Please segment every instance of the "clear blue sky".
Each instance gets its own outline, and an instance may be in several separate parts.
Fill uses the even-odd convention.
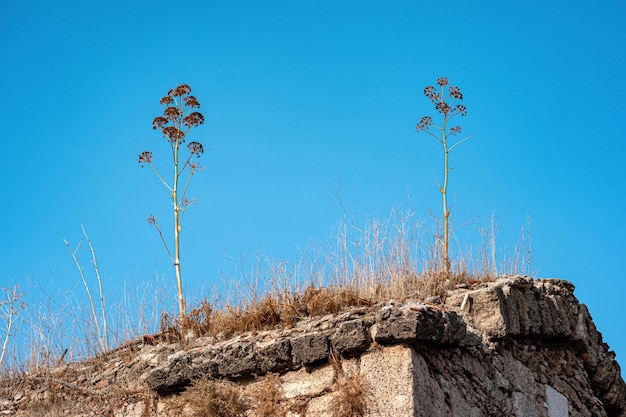
[[[227,256],[262,254],[294,262],[300,248],[312,241],[323,241],[337,224],[342,211],[329,199],[325,184],[341,180],[345,207],[359,216],[386,216],[394,206],[409,207],[425,218],[441,204],[432,180],[440,174],[440,150],[430,137],[414,133],[414,124],[432,109],[421,90],[444,74],[464,92],[468,115],[461,124],[474,137],[453,152],[450,191],[458,224],[494,213],[498,217],[502,244],[514,243],[530,215],[534,258],[539,277],[560,277],[574,282],[578,299],[587,304],[601,333],[622,362],[626,356],[623,315],[626,274],[621,261],[626,253],[624,143],[626,82],[626,4],[622,1],[431,2],[421,1],[321,1],[311,2],[197,1],[178,4],[156,1],[36,1],[4,2],[0,7],[0,118],[3,127],[2,198],[0,217],[0,285],[20,284],[29,292],[33,281],[53,292],[75,289],[80,281],[62,238],[78,242],[83,222],[97,250],[107,291],[112,298],[126,279],[149,280],[156,274],[174,275],[156,234],[144,221],[152,212],[165,222],[170,218],[168,197],[152,173],[137,166],[137,154],[148,148],[164,156],[161,135],[151,130],[151,119],[160,112],[159,98],[178,83],[189,83],[201,103],[207,123],[192,134],[208,148],[201,160],[207,169],[194,178],[190,195],[199,197],[185,219],[183,247],[186,290],[190,296],[218,281],[219,272],[234,268]]]

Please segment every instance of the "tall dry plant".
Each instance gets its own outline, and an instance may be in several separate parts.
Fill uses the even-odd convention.
[[[1,372],[6,356],[9,342],[13,336],[15,336],[16,330],[20,322],[20,317],[26,307],[26,304],[23,300],[23,294],[17,285],[12,287],[2,287],[1,290],[3,297],[0,301],[0,322],[2,322],[2,327],[0,330],[0,334],[4,333],[2,340],[2,344],[0,348],[0,370]]]
[[[415,125],[418,133],[424,131],[433,137],[442,144],[444,156],[443,184],[435,181],[442,196],[443,216],[443,236],[440,240],[443,257],[443,265],[446,275],[450,273],[451,265],[449,254],[450,228],[449,222],[450,212],[447,200],[448,182],[450,169],[449,164],[449,153],[461,143],[471,138],[471,135],[457,141],[451,144],[448,139],[461,133],[461,127],[457,125],[449,127],[449,122],[456,116],[466,116],[467,110],[465,106],[454,102],[462,101],[463,96],[459,88],[455,86],[449,86],[449,79],[443,76],[437,79],[438,87],[428,86],[424,89],[424,94],[429,98],[435,109],[442,116],[441,124],[434,124],[432,116],[425,116]]]
[[[193,202],[187,198],[187,192],[190,181],[194,174],[200,170],[200,166],[197,160],[204,151],[203,145],[195,141],[187,143],[188,156],[181,158],[182,146],[186,141],[187,136],[191,128],[201,126],[204,122],[204,116],[195,109],[200,108],[200,102],[192,95],[190,85],[182,84],[170,90],[167,95],[160,99],[160,103],[163,107],[163,115],[155,117],[152,123],[153,129],[161,129],[163,136],[170,144],[173,167],[173,175],[169,183],[153,165],[152,151],[144,151],[139,156],[139,162],[143,168],[145,163],[150,166],[161,182],[167,189],[170,194],[173,206],[174,228],[174,247],[172,252],[155,217],[151,214],[148,219],[149,224],[155,227],[175,268],[177,284],[180,318],[184,317],[186,313],[186,305],[182,285],[180,254],[180,237],[183,217],[186,210]]]
[[[91,260],[97,280],[98,288],[98,293],[100,301],[100,319],[98,315],[93,297],[82,266],[79,260],[78,250],[82,247],[80,241],[74,250],[65,238],[64,243],[70,252],[73,260],[79,272],[89,300],[92,319],[95,324],[101,352],[110,350],[109,339],[109,334],[106,310],[102,281],[95,251],[89,237],[86,232],[84,225],[81,225],[81,228],[88,245],[92,260]],[[99,325],[102,320],[102,327]]]

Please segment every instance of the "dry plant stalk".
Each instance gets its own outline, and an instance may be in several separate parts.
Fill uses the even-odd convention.
[[[185,142],[187,135],[192,127],[198,127],[204,123],[204,116],[199,112],[194,110],[200,108],[200,104],[196,98],[190,94],[192,89],[186,83],[181,85],[169,91],[167,95],[160,100],[160,104],[164,107],[163,116],[157,116],[152,123],[153,129],[161,129],[163,136],[168,142],[171,148],[173,168],[173,176],[170,182],[166,181],[153,164],[152,152],[144,151],[139,156],[140,165],[148,164],[161,182],[168,189],[173,205],[174,229],[174,251],[173,254],[154,216],[150,215],[148,219],[149,224],[155,227],[168,254],[174,264],[177,283],[179,310],[181,320],[185,316],[186,312],[185,300],[183,294],[180,255],[180,235],[183,217],[186,210],[193,202],[186,196],[190,180],[201,168],[197,160],[204,151],[203,144],[194,141],[187,143],[188,155],[182,164],[180,159],[181,147]]]
[[[448,274],[451,268],[451,263],[449,255],[449,242],[450,238],[449,225],[450,210],[447,201],[448,179],[450,170],[449,165],[449,155],[452,150],[461,143],[471,138],[471,135],[464,138],[452,144],[448,143],[449,138],[458,134],[461,132],[461,126],[456,126],[448,127],[449,121],[457,115],[466,116],[467,110],[465,106],[461,104],[453,104],[456,100],[461,101],[463,96],[459,88],[455,86],[449,86],[446,94],[446,87],[449,83],[448,78],[444,77],[441,77],[436,80],[440,88],[440,92],[433,86],[427,86],[424,90],[424,94],[428,97],[438,113],[442,114],[442,120],[441,125],[434,124],[431,116],[424,116],[416,125],[416,132],[425,131],[443,145],[444,159],[443,181],[442,185],[435,180],[439,190],[442,195],[443,217],[443,236],[441,239],[441,244],[443,255],[443,261],[444,271]],[[431,132],[432,127],[439,132],[435,133]]]
[[[90,303],[91,313],[96,329],[98,336],[101,351],[109,351],[109,335],[104,296],[102,282],[96,256],[95,251],[83,225],[81,223],[81,228],[89,247],[92,259],[92,263],[95,273],[97,279],[101,314],[102,330],[100,326],[100,322],[90,288],[85,277],[84,270],[79,261],[78,252],[81,246],[80,241],[74,250],[65,238],[64,242],[70,252],[72,257],[81,277],[83,283]]]
[[[26,303],[22,300],[23,296],[23,292],[19,292],[19,286],[10,287],[2,287],[1,290],[5,297],[4,299],[0,300],[0,318],[3,322],[3,328],[4,336],[0,353],[0,370],[1,372],[6,355],[9,342],[16,329],[20,316],[26,307]]]

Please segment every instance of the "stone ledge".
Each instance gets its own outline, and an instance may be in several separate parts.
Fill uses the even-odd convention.
[[[457,344],[464,345],[481,343],[478,338],[467,336],[462,318],[455,312],[442,311],[433,306],[414,302],[406,305],[387,305],[382,307],[378,313],[370,312],[368,317],[360,319],[351,319],[350,315],[345,316],[346,321],[334,323],[335,330],[310,332],[299,334],[279,335],[274,341],[260,343],[267,336],[265,332],[246,340],[233,340],[186,351],[178,352],[170,357],[166,365],[154,369],[148,374],[146,381],[151,389],[162,393],[182,390],[194,377],[204,374],[216,378],[226,378],[233,379],[273,372],[282,372],[328,361],[331,345],[342,356],[355,356],[367,351],[373,342],[383,345],[428,343],[433,344]]]
[[[591,338],[597,341],[597,333],[585,306],[579,304],[573,293],[574,286],[566,281],[554,279],[536,280],[517,276],[482,284],[479,288],[459,290],[449,293],[444,307],[415,301],[400,303],[392,301],[359,313],[359,319],[350,313],[321,319],[316,331],[293,330],[268,332],[177,353],[171,356],[167,364],[154,369],[148,374],[146,381],[152,390],[162,393],[182,390],[194,377],[204,374],[217,378],[234,379],[273,372],[283,372],[326,362],[332,345],[342,356],[358,356],[369,350],[373,343],[380,345],[438,346],[464,348],[480,347],[493,349],[493,342],[510,338],[527,338],[571,343],[578,342],[578,350],[587,355],[586,365],[594,375],[605,365],[606,353],[588,348]],[[261,342],[271,337],[271,342]]]

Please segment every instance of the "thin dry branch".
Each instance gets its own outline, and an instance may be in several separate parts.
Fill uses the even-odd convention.
[[[103,289],[101,277],[94,249],[90,240],[86,232],[84,225],[81,224],[81,228],[88,244],[92,257],[92,261],[98,284],[99,288],[100,301],[101,305],[101,312],[103,324],[104,340],[105,348],[108,352],[109,348],[108,328],[105,304]]]

